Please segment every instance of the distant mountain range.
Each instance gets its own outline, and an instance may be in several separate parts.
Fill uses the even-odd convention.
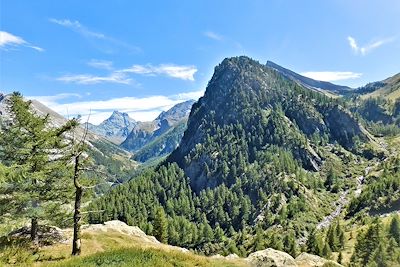
[[[114,111],[111,116],[100,124],[99,125],[95,125],[88,123],[89,130],[93,132],[106,138],[115,144],[119,144],[123,142],[132,130],[137,124],[135,120],[129,117],[128,113],[122,113],[118,111]]]
[[[186,128],[186,121],[192,106],[195,101],[190,100],[177,104],[166,111],[161,112],[155,120],[146,122],[140,122],[133,119],[126,113],[122,113],[118,111],[114,111],[110,117],[98,125],[88,124],[89,130],[99,135],[120,146],[127,151],[134,152],[134,159],[141,162],[144,162],[154,158],[161,157],[168,154],[174,150],[180,141]]]
[[[135,125],[130,133],[125,140],[121,143],[121,147],[134,153],[134,159],[143,162],[155,157],[163,156],[168,154],[176,148],[180,141],[186,128],[186,122],[190,112],[191,108],[195,101],[194,100],[190,100],[176,105],[167,111],[161,113],[154,121],[148,122],[140,122]]]

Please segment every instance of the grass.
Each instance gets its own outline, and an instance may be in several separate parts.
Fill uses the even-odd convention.
[[[152,243],[144,240],[139,237],[129,235],[113,230],[107,231],[84,231],[82,238],[82,251],[81,256],[75,257],[71,257],[71,242],[64,243],[60,243],[50,246],[43,247],[38,250],[32,249],[27,244],[9,246],[0,250],[0,265],[5,264],[24,266],[183,266],[214,266],[218,267],[239,266],[247,266],[243,260],[235,260],[215,259],[194,254],[190,252],[185,253],[170,246]],[[67,232],[69,237],[73,233]]]
[[[88,256],[73,258],[54,263],[48,263],[40,265],[42,266],[63,266],[67,267],[69,266],[73,267],[84,266],[122,266],[139,266],[143,267],[158,266],[162,267],[177,266],[213,266],[217,267],[240,266],[245,266],[238,263],[219,260],[215,260],[199,256],[189,253],[185,253],[152,249],[130,248],[125,248],[98,253]]]

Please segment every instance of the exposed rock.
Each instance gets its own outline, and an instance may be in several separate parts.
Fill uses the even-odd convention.
[[[68,239],[60,228],[53,226],[39,225],[38,228],[38,234],[39,244],[40,246],[44,246],[51,245],[57,243],[64,242]],[[12,232],[7,236],[8,240],[30,240],[30,226],[25,226]]]
[[[299,267],[320,267],[324,266],[324,264],[328,263],[332,264],[329,266],[336,266],[338,267],[343,266],[333,261],[325,259],[316,255],[314,255],[303,252],[298,256],[296,257],[295,261]]]
[[[293,257],[287,253],[269,248],[264,250],[255,252],[251,254],[247,257],[247,261],[252,265],[250,266],[261,267],[297,267],[297,265]]]
[[[234,254],[230,254],[225,257],[226,259],[230,259],[230,260],[234,259],[238,259],[239,257],[237,254],[233,253]]]
[[[90,231],[104,231],[104,232],[112,230],[129,235],[133,236],[138,237],[144,241],[147,242],[151,243],[160,244],[160,243],[155,237],[146,235],[139,227],[135,226],[130,226],[126,224],[123,222],[117,220],[114,220],[106,222],[103,224],[95,224],[83,226],[82,229]]]

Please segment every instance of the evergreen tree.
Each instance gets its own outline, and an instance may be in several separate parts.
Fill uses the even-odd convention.
[[[156,211],[153,228],[153,234],[156,238],[158,240],[163,243],[167,243],[168,241],[168,233],[167,228],[168,230],[168,224],[166,216],[163,208],[162,207],[158,207]]]
[[[327,259],[331,259],[330,258],[332,254],[332,251],[328,243],[329,242],[325,242],[325,244],[322,251],[322,256]]]
[[[38,233],[39,220],[44,219],[52,221],[63,211],[59,206],[70,201],[71,186],[70,177],[70,171],[68,167],[69,158],[66,156],[69,146],[66,135],[78,125],[76,120],[72,120],[60,127],[54,127],[49,123],[50,115],[42,116],[37,115],[31,107],[31,101],[24,101],[21,94],[13,93],[9,100],[9,111],[11,115],[11,121],[5,122],[0,132],[0,161],[10,169],[6,181],[0,189],[8,203],[3,213],[31,219],[31,238],[34,244],[38,244]]]
[[[399,243],[400,245],[400,220],[398,214],[395,214],[392,219],[390,224],[389,231],[390,236],[394,238],[398,245]]]
[[[293,230],[292,230],[287,234],[286,234],[283,241],[284,249],[285,251],[294,257],[298,256],[297,255],[297,251],[298,251],[296,242],[295,235]]]
[[[322,256],[323,252],[322,254],[323,247],[322,240],[315,228],[310,234],[307,241],[307,250],[309,253]]]

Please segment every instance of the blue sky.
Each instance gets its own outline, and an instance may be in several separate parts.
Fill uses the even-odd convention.
[[[201,96],[213,72],[214,67],[225,57],[247,55],[264,63],[269,60],[300,73],[319,79],[356,87],[371,81],[381,80],[400,71],[400,0],[306,1],[273,0],[269,1],[204,0],[192,1],[136,1],[120,0],[108,1],[0,0],[0,91],[7,92],[18,90],[28,97],[38,99],[63,115],[87,114],[91,112],[91,121],[97,124],[111,114],[112,110],[126,111],[136,120],[149,120],[178,102]]]

